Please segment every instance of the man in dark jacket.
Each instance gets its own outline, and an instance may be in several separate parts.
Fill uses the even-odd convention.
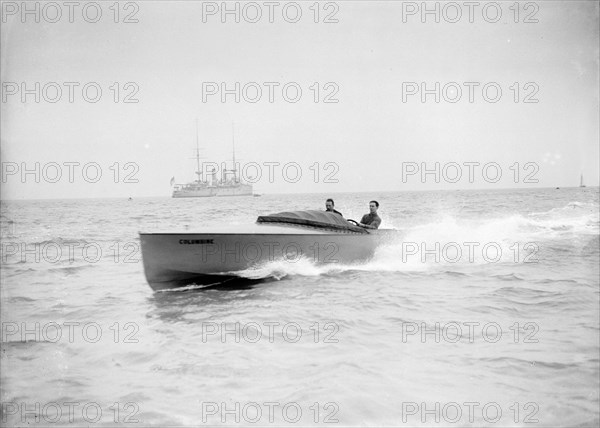
[[[377,201],[373,200],[369,204],[370,213],[363,216],[359,225],[360,226],[369,229],[376,229],[380,226],[381,222],[381,218],[378,216],[377,211],[379,204]]]
[[[343,217],[342,213],[334,209],[334,203],[333,199],[330,198],[326,200],[326,211],[335,213]]]

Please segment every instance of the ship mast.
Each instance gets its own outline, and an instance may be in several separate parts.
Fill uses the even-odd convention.
[[[196,157],[197,167],[196,172],[197,176],[197,180],[200,184],[201,178],[202,172],[200,168],[200,158],[199,147],[198,126],[198,118],[196,118]]]
[[[235,155],[235,141],[234,126],[234,122],[232,122],[232,157],[233,165],[232,170],[234,177],[234,183],[237,183],[236,164]]]
[[[237,174],[235,152],[235,137],[234,124],[232,121],[232,163],[233,161],[232,169],[225,169],[223,172],[226,181],[227,175],[227,174],[232,173],[233,173],[233,181],[234,183],[238,183]]]

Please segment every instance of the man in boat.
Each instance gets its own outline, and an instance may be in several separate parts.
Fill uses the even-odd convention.
[[[334,203],[333,199],[330,198],[326,200],[326,211],[335,213],[343,217],[342,213],[334,209]]]
[[[370,213],[364,215],[361,220],[359,226],[369,229],[378,229],[381,223],[381,219],[378,215],[377,212],[379,205],[378,201],[372,200],[369,204]]]

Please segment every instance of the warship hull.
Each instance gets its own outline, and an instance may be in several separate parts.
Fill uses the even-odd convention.
[[[251,196],[253,193],[252,185],[246,184],[241,184],[237,185],[210,186],[194,189],[177,189],[173,191],[172,197],[177,198],[211,197],[230,196]]]

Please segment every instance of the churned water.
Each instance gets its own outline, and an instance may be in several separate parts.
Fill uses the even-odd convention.
[[[599,192],[594,188],[314,195],[279,195],[216,199],[138,199],[11,201],[2,204],[2,312],[1,393],[3,425],[12,426],[149,426],[235,426],[382,425],[405,426],[597,426],[599,422]],[[239,274],[259,281],[235,286],[154,293],[145,281],[137,232],[252,223],[258,215],[285,210],[322,209],[329,195],[346,217],[359,219],[373,198],[380,201],[383,226],[401,229],[401,238],[380,247],[372,260],[360,265],[316,264],[304,259],[271,263]]]

